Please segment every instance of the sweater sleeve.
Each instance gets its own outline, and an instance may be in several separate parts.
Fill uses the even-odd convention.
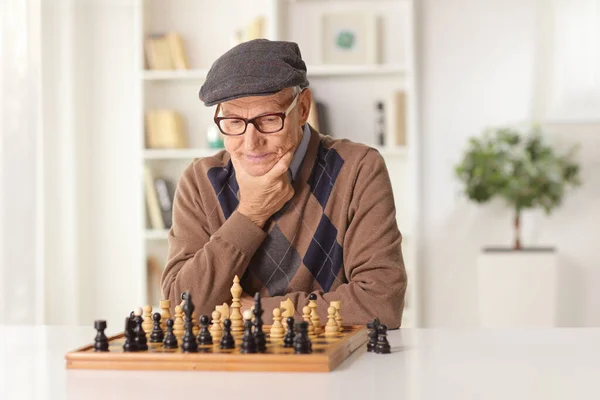
[[[384,160],[377,151],[370,149],[359,163],[356,180],[349,206],[348,217],[349,224],[343,243],[344,252],[343,256],[345,272],[349,282],[337,287],[334,291],[325,293],[316,292],[319,316],[323,325],[327,322],[327,310],[330,301],[341,300],[342,304],[341,314],[344,324],[363,324],[377,317],[391,329],[400,328],[407,284],[407,277],[401,247],[402,238],[397,225],[394,199],[390,180]],[[296,309],[295,318],[302,318],[302,309],[308,302],[309,293],[295,292],[287,295],[262,299],[266,310],[279,306],[280,302],[288,297],[294,302]]]
[[[184,173],[179,181],[173,204],[173,224],[168,236],[169,245],[167,262],[161,277],[161,285],[164,298],[170,300],[172,307],[180,303],[181,292],[190,291],[198,315],[206,314],[210,315],[215,306],[231,300],[230,290],[235,274],[241,279],[250,260],[265,238],[266,233],[246,217],[237,211],[233,212],[223,225],[211,235],[209,231],[209,220],[217,210],[208,210],[208,214],[203,208],[202,191],[195,174],[194,169],[190,167]],[[212,190],[210,187],[203,190]]]

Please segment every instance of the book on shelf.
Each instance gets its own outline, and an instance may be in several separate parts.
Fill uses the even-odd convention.
[[[265,38],[265,31],[266,21],[264,16],[257,16],[251,20],[248,24],[241,29],[234,32],[231,42],[231,47],[233,47],[244,42],[252,40],[261,38]]]
[[[385,114],[386,122],[386,145],[391,146],[407,146],[407,121],[406,108],[407,104],[406,97],[406,92],[402,90],[398,90],[392,92],[389,96],[385,105],[386,115]]]
[[[145,163],[144,168],[144,188],[147,210],[148,219],[150,228],[156,230],[161,230],[170,229],[172,225],[172,212],[175,188],[173,183],[168,179],[160,177],[155,177],[153,172],[149,166]]]
[[[164,34],[150,34],[145,40],[146,66],[152,70],[189,70],[189,64],[183,39],[177,32],[169,32]]]
[[[182,115],[174,110],[147,110],[145,114],[146,136],[146,148],[188,148],[188,143],[185,130],[184,121]]]
[[[149,256],[147,259],[147,294],[148,298],[147,303],[153,305],[157,305],[161,299],[161,289],[160,280],[162,272],[162,269],[157,259],[153,256]]]

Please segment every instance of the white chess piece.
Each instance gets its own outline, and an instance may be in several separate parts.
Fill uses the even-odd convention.
[[[270,338],[275,339],[283,338],[285,331],[285,329],[281,322],[282,320],[282,316],[281,311],[279,308],[275,308],[274,310],[273,308],[273,323],[270,330]]]

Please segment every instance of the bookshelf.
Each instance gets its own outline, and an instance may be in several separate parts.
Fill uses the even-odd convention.
[[[292,40],[298,43],[306,63],[313,96],[325,105],[330,135],[365,143],[378,149],[386,161],[392,182],[397,208],[397,219],[404,238],[403,247],[409,281],[403,325],[407,327],[419,326],[417,232],[418,214],[418,139],[414,33],[414,0],[332,0],[326,1],[304,0],[270,0],[217,2],[206,0],[182,0],[175,2],[156,0],[136,0],[136,39],[138,54],[137,106],[138,114],[137,132],[141,149],[140,163],[151,170],[154,177],[162,177],[176,184],[181,173],[194,159],[209,156],[222,149],[210,147],[206,136],[214,113],[214,107],[205,107],[198,98],[198,92],[214,60],[232,46],[231,37],[236,30],[242,30],[258,18],[263,18],[264,37],[274,40]],[[373,13],[380,21],[377,41],[379,56],[377,62],[341,63],[323,63],[323,47],[320,38],[324,15],[344,12]],[[184,148],[146,148],[145,112],[150,109],[172,109],[181,115],[188,146]],[[145,65],[145,40],[148,35],[176,31],[182,38],[189,64],[189,69],[151,70]],[[386,136],[387,143],[381,144],[376,136],[377,102],[384,102],[386,109],[393,91],[404,91],[406,119],[405,141],[401,144],[389,143],[393,136]],[[140,276],[147,281],[147,257],[152,255],[162,267],[166,262],[168,229],[156,229],[149,221],[144,182],[141,178],[139,198],[145,224],[139,227],[143,251],[140,257]],[[143,304],[158,304],[158,300],[149,297],[148,289],[141,295]],[[388,118],[385,125],[388,132],[390,126]]]

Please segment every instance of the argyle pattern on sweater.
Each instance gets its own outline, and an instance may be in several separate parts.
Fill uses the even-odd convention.
[[[303,188],[308,185],[309,196],[296,196],[271,218],[267,237],[252,258],[241,280],[242,287],[251,294],[255,291],[267,292],[270,296],[282,295],[289,291],[295,291],[292,282],[295,275],[310,273],[317,284],[313,289],[327,292],[345,282],[343,263],[343,247],[337,240],[338,230],[326,212],[328,202],[335,189],[336,180],[344,164],[344,160],[335,149],[328,149],[320,142],[311,174],[307,182],[300,182]],[[208,178],[214,190],[225,218],[229,218],[239,204],[238,195],[239,189],[232,164],[230,160],[226,167],[214,167],[208,170]],[[302,237],[307,234],[311,236],[310,241]]]

